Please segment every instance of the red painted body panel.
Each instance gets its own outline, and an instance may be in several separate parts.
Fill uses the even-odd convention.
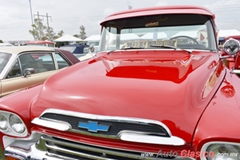
[[[72,134],[70,135],[66,132],[59,132],[55,130],[34,126],[29,123],[32,119],[39,116],[45,109],[50,108],[68,109],[68,110],[105,115],[125,116],[160,120],[171,129],[173,135],[179,136],[185,139],[188,143],[184,146],[178,147],[154,145],[141,145],[134,143],[124,143],[114,140],[108,140],[101,138],[95,138],[87,136],[81,136],[81,142],[99,145],[100,144],[111,147],[117,146],[134,150],[142,150],[152,152],[157,152],[161,149],[167,151],[172,150],[180,152],[184,149],[197,149],[190,146],[200,147],[203,142],[207,141],[206,137],[211,138],[209,131],[215,137],[228,139],[227,137],[235,135],[237,139],[237,132],[230,132],[226,131],[224,135],[218,130],[208,122],[217,123],[223,119],[218,117],[218,111],[226,116],[225,111],[214,109],[206,112],[206,120],[200,121],[198,128],[196,125],[205,108],[214,96],[214,102],[210,104],[218,104],[229,103],[229,97],[223,95],[223,91],[217,92],[221,97],[214,95],[223,79],[225,72],[222,67],[222,63],[218,61],[218,58],[208,53],[205,54],[196,52],[191,55],[185,52],[176,51],[176,60],[171,57],[167,57],[166,54],[174,54],[166,50],[165,54],[153,52],[144,60],[139,58],[134,61],[134,54],[145,54],[131,51],[128,55],[124,55],[127,59],[120,58],[121,54],[117,52],[110,55],[101,54],[93,60],[82,62],[68,69],[66,69],[56,74],[46,81],[43,88],[39,86],[33,89],[22,91],[24,94],[12,94],[1,99],[1,108],[21,115],[29,130],[33,130],[54,135],[65,138],[79,140],[79,135]],[[149,73],[156,74],[161,67],[166,67],[180,69],[182,66],[187,68],[184,73],[178,75],[176,80],[176,75],[170,75],[161,82],[151,79],[151,74],[140,77],[130,77],[132,82],[127,84],[123,79],[120,70],[115,76],[107,77],[107,71],[110,67],[106,64],[118,61],[125,62],[125,69],[135,66],[142,67],[146,72],[153,71]],[[214,78],[215,85],[209,94],[204,98],[201,88],[206,88],[214,84],[210,79],[209,82],[199,80],[199,78],[206,79],[207,75]],[[240,85],[233,83],[233,79],[239,79],[235,76],[228,76],[227,85],[231,84],[236,85],[235,94],[239,94],[236,89],[240,90]],[[142,86],[144,89],[149,88],[149,92],[142,93],[140,89],[134,86],[143,81],[152,82]],[[86,79],[90,74],[87,68],[90,68],[96,71],[91,73],[94,78],[87,80],[90,85],[86,85]],[[20,99],[27,98],[18,104],[10,100],[14,97],[16,99]],[[229,116],[238,115],[239,107],[237,112],[230,110]],[[190,61],[188,65],[184,66],[178,60]],[[164,87],[161,88],[162,92],[159,93],[158,83],[164,83]],[[205,72],[206,77],[198,77],[199,73]],[[25,106],[32,106],[30,115]],[[149,104],[141,103],[141,99],[148,100]],[[160,57],[166,59],[165,63],[158,61]],[[131,108],[129,104],[135,107],[138,102],[139,109]],[[148,69],[149,64],[154,64],[155,68]],[[234,103],[239,103],[239,100],[231,98]],[[217,117],[212,117],[212,112],[215,112]],[[119,85],[112,86],[117,81]],[[126,87],[126,93],[121,89]],[[39,93],[40,97],[34,100]],[[6,106],[15,106],[10,109]],[[222,86],[227,86],[225,81]],[[95,85],[96,80],[98,81],[98,85]],[[175,89],[176,84],[180,87]],[[27,99],[34,99],[29,102]],[[196,133],[193,132],[196,126]],[[156,59],[156,54],[160,55]],[[58,99],[57,103],[54,99]],[[192,145],[191,140],[194,140]],[[183,97],[178,95],[185,95]],[[118,99],[113,97],[119,97]]]
[[[209,105],[205,111],[199,123],[194,136],[193,142],[193,146],[198,146],[198,149],[200,149],[201,145],[208,141],[222,141],[239,143],[240,141],[239,136],[240,130],[238,126],[239,124],[239,120],[240,110],[239,106],[240,102],[240,88],[239,77],[233,74],[227,74],[224,80],[218,91]]]
[[[85,62],[74,66],[60,73],[55,75],[48,79],[44,85],[44,89],[37,102],[32,108],[32,119],[39,116],[46,108],[56,108],[88,113],[104,115],[145,118],[161,121],[170,128],[173,135],[182,137],[186,142],[191,143],[192,136],[197,123],[203,111],[211,99],[217,88],[216,84],[221,82],[225,72],[221,68],[221,63],[218,62],[218,55],[206,54],[196,52],[191,55],[189,53],[181,51],[145,51],[141,52],[125,51],[124,56],[119,52],[114,52],[109,55],[102,55],[98,57],[92,62]],[[216,75],[213,88],[208,87],[207,76]],[[216,74],[214,68],[220,68]],[[206,73],[201,77],[197,76],[202,73]],[[176,57],[170,56],[176,53]],[[67,72],[69,76],[64,76]],[[201,89],[206,87],[206,91]],[[58,99],[57,103],[54,99]],[[185,95],[183,97],[178,95]]]
[[[240,41],[240,35],[231,35],[233,36],[229,36],[224,39],[227,40],[231,38],[235,39],[239,41]]]
[[[54,42],[49,41],[45,41],[37,40],[35,41],[30,41],[26,43],[29,44],[49,44],[54,45]]]
[[[204,8],[199,7],[195,6],[159,6],[157,7],[147,8],[137,9],[133,9],[121,12],[120,12],[110,15],[104,19],[105,20],[100,23],[102,24],[106,22],[111,20],[124,18],[128,18],[136,16],[154,15],[161,14],[191,14],[191,13],[204,15],[211,16],[213,20],[215,17],[215,15],[210,11]]]
[[[199,151],[206,142],[217,141],[240,142],[239,134],[240,130],[236,127],[239,120],[240,108],[240,88],[239,77],[231,73],[220,58],[218,51],[214,49],[215,43],[207,44],[212,47],[205,50],[199,49],[191,49],[191,51],[171,47],[167,49],[163,48],[143,48],[139,49],[135,48],[118,49],[107,51],[101,48],[94,58],[80,62],[53,75],[44,84],[22,92],[18,94],[7,96],[0,100],[0,109],[18,114],[22,118],[28,129],[30,135],[40,136],[30,145],[29,153],[39,141],[42,137],[49,137],[57,141],[53,152],[58,151],[58,143],[65,147],[62,142],[69,143],[65,149],[69,149],[69,158],[73,150],[72,146],[78,153],[89,153],[106,159],[122,151],[128,156],[128,152],[134,151],[141,154],[146,152],[157,153],[161,151],[173,151],[179,154],[184,150]],[[91,117],[86,118],[82,115],[98,116],[96,123],[111,123],[109,127],[115,125],[114,119],[104,121],[100,117],[116,118],[119,123],[124,116],[129,122],[131,118],[140,118],[146,120],[154,120],[165,126],[171,133],[168,140],[174,137],[180,138],[185,143],[181,144],[174,143],[170,145],[162,142],[156,144],[152,141],[160,137],[164,139],[155,132],[140,131],[140,134],[144,134],[144,138],[149,138],[148,134],[155,136],[150,142],[126,141],[119,136],[123,130],[117,133],[118,138],[109,137],[108,130],[103,133],[97,129],[96,133],[88,128],[84,132],[79,124],[85,119],[87,123],[95,119]],[[209,40],[214,41],[215,36],[213,24],[214,16],[211,12],[204,8],[189,6],[171,6],[130,10],[110,15],[101,23],[103,25],[112,19],[122,19],[135,16],[162,14],[200,14],[207,19],[212,36]],[[54,112],[48,113],[52,118],[41,116],[48,109],[60,109],[70,115],[64,115],[66,119],[74,117],[74,125],[56,118],[63,113]],[[78,129],[67,128],[56,126],[54,124],[67,124]],[[25,151],[20,151],[21,147],[12,150],[11,146],[6,149],[14,154],[16,150],[24,154]],[[46,152],[51,153],[43,147],[39,151],[44,153],[44,156],[39,158],[46,158]],[[27,142],[30,140],[18,138],[18,142]],[[148,123],[139,120],[136,125]],[[146,160],[155,157],[139,157]],[[101,147],[103,151],[95,153]],[[112,154],[104,150],[111,150]],[[53,123],[50,127],[47,123]],[[79,145],[84,148],[79,149]]]
[[[33,87],[30,89],[22,90],[3,97],[0,99],[1,109],[2,110],[8,111],[19,115],[25,123],[29,131],[30,131],[32,126],[31,121],[31,114],[30,116],[31,109],[31,105],[35,100],[42,89],[42,85],[38,85],[38,86]],[[2,136],[3,136],[1,133],[0,137],[2,140]],[[2,143],[3,143],[1,140],[1,145],[4,146]],[[12,107],[9,107],[10,106]]]

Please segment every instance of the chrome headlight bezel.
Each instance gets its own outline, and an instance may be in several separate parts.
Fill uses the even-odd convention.
[[[228,159],[232,158],[232,159],[236,158],[234,159],[239,159],[240,155],[240,143],[229,142],[223,141],[213,141],[211,142],[205,143],[202,147],[200,152],[203,153],[208,153],[213,152],[213,154],[210,154],[214,156],[209,158],[205,156],[204,155],[204,154],[200,156],[200,159],[203,160],[213,160],[213,157],[218,156],[220,156],[216,158],[218,158],[222,156],[222,159],[228,157]],[[219,153],[221,152],[216,153],[212,150],[209,150],[211,146],[212,148],[214,145],[215,149],[217,146],[220,150],[220,147],[224,147],[226,149],[230,147],[234,147],[232,148],[237,149],[233,152],[228,152],[230,153],[225,152]]]
[[[16,114],[11,112],[4,111],[0,111],[0,121],[2,116],[3,120],[2,118],[3,122],[1,127],[0,125],[0,131],[5,134],[8,135],[21,137],[25,137],[27,134],[28,133],[27,128],[25,124],[21,118]],[[6,123],[3,121],[6,120]]]
[[[8,120],[5,114],[1,113],[0,114],[0,130],[3,130],[4,131],[8,129]]]

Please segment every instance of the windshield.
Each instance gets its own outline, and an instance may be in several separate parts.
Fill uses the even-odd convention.
[[[9,60],[12,55],[12,54],[0,52],[0,72],[1,74],[3,70],[7,64]]]
[[[85,54],[89,52],[89,46],[80,45],[78,46],[61,46],[60,49],[66,50],[74,54]]]
[[[59,48],[70,52],[73,53],[76,48],[76,46],[62,46]]]
[[[136,17],[125,19],[114,20],[106,22],[103,25],[102,35],[100,43],[99,51],[113,50],[122,49],[132,49],[136,48],[141,49],[156,49],[158,45],[159,47],[158,49],[167,49],[161,46],[170,46],[183,49],[208,50],[213,51],[217,50],[216,46],[216,42],[215,35],[212,23],[208,16],[200,15],[195,15],[187,14],[177,15],[174,14],[170,15],[162,15],[146,16]]]

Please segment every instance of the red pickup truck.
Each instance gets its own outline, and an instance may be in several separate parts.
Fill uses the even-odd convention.
[[[235,56],[239,48],[239,44],[232,39],[226,42],[222,51],[218,49],[216,34],[215,15],[206,8],[195,6],[159,6],[157,7],[127,10],[110,15],[101,22],[101,38],[98,52],[94,57],[63,70],[47,79],[44,84],[0,99],[0,130],[3,134],[2,141],[6,160],[58,160],[62,159],[69,160],[88,160],[92,159],[109,160],[194,160],[238,160],[240,155],[240,127],[237,127],[240,120],[240,81],[238,75],[224,65],[223,60]]]

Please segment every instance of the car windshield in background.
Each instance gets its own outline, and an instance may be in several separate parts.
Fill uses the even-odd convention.
[[[0,73],[1,73],[7,64],[9,60],[12,55],[12,54],[0,52]]]
[[[60,48],[64,50],[66,50],[74,54],[85,54],[89,52],[89,46],[87,45],[69,45],[65,46],[61,46]]]
[[[66,50],[72,53],[73,53],[74,49],[75,51],[76,46],[61,46],[60,48],[64,50]]]
[[[136,48],[147,49],[156,49],[158,45],[160,49],[167,49],[160,46],[171,46],[183,49],[209,50],[213,51],[217,50],[214,30],[212,27],[211,20],[209,20],[207,16],[199,15],[155,15],[153,16],[145,17],[145,16],[129,18],[127,19],[121,19],[109,22],[105,22],[100,43],[99,51],[122,49],[132,49]]]

